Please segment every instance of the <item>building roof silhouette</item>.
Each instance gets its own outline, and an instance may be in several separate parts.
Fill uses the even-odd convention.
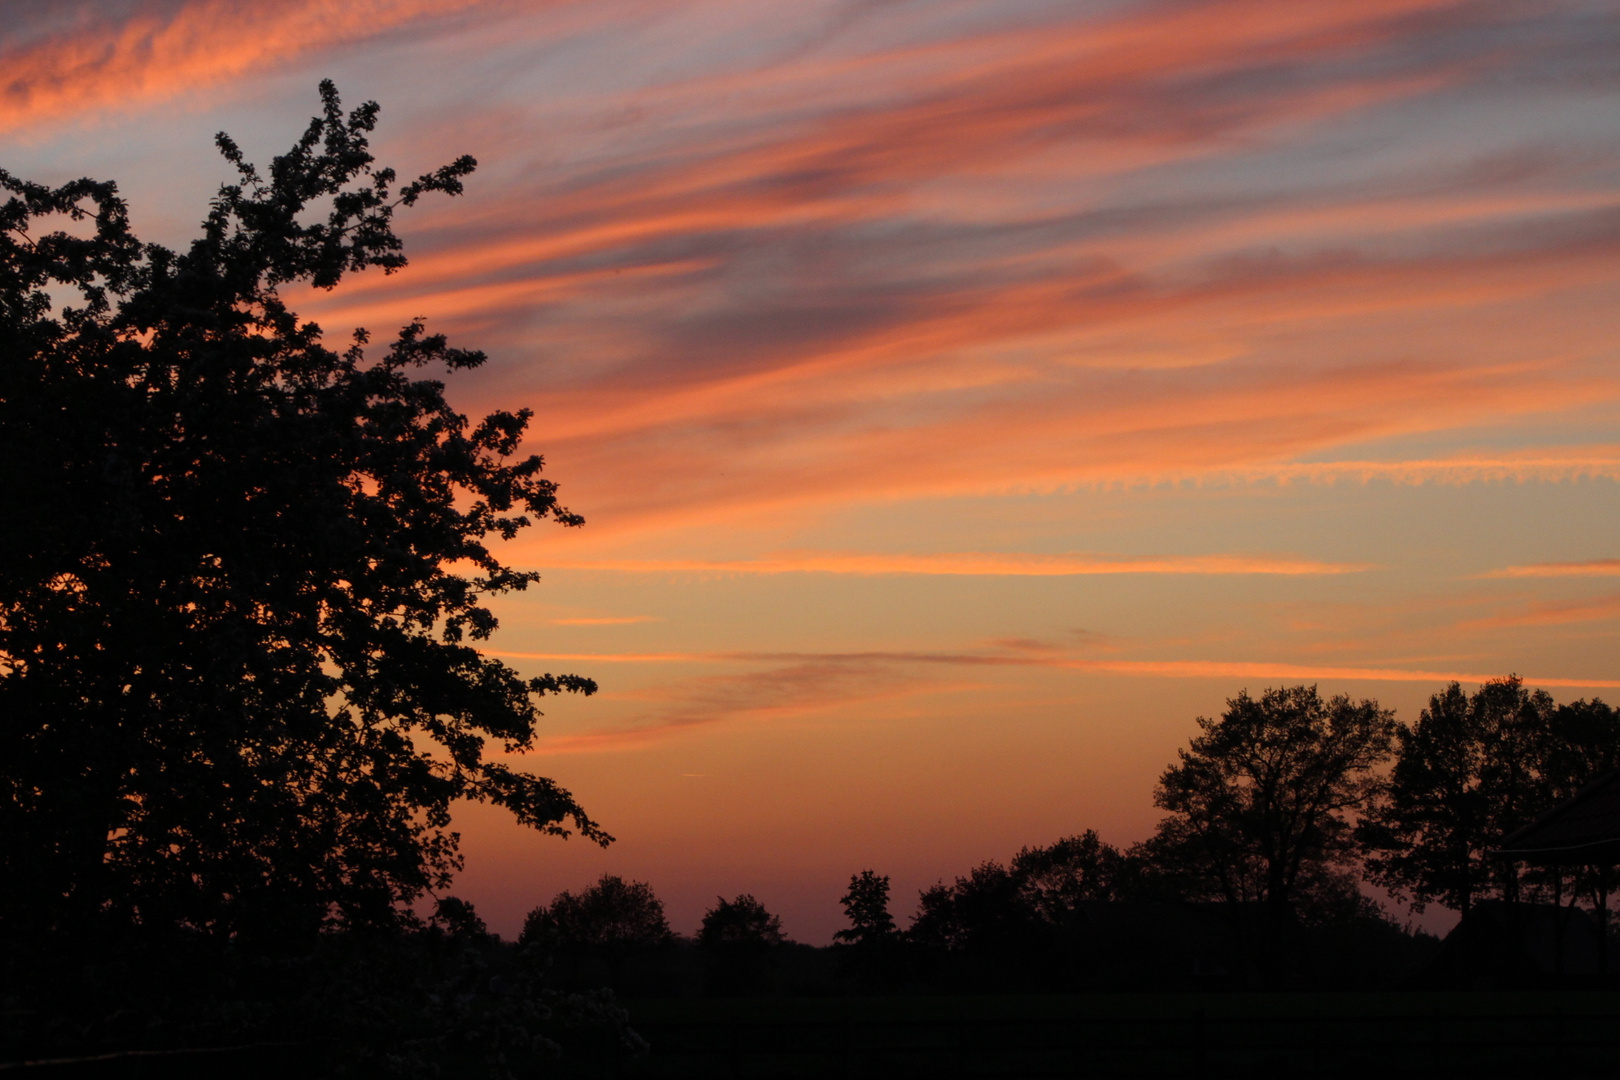
[[[1495,854],[1501,857],[1535,864],[1620,864],[1620,768],[1599,776],[1569,799],[1548,811],[1528,825],[1507,836]]]

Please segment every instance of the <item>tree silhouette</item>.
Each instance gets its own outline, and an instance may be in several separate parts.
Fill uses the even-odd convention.
[[[1266,903],[1276,912],[1287,907],[1304,884],[1352,858],[1351,827],[1345,816],[1363,806],[1378,788],[1373,769],[1388,757],[1396,726],[1392,714],[1371,700],[1355,702],[1342,695],[1323,701],[1314,686],[1268,689],[1257,700],[1241,692],[1218,720],[1199,717],[1201,732],[1160,779],[1154,804],[1169,812],[1142,851],[1162,873],[1179,879],[1188,897]]]
[[[666,918],[663,905],[646,882],[626,881],[617,875],[603,875],[596,884],[575,893],[563,891],[549,905],[536,908],[526,917],[521,938],[526,943],[549,945],[568,952],[617,956],[670,943],[674,937]]]
[[[1557,706],[1544,691],[1526,689],[1517,675],[1487,682],[1469,696],[1454,682],[1431,698],[1416,724],[1398,731],[1398,749],[1387,790],[1357,830],[1370,879],[1421,912],[1429,902],[1466,912],[1477,899],[1511,892],[1516,884],[1509,866],[1487,855],[1505,836],[1574,793],[1594,777],[1620,763],[1620,715],[1599,700]],[[1550,869],[1531,874],[1530,881],[1562,891],[1566,870]]]
[[[704,982],[711,993],[725,995],[760,993],[767,989],[781,946],[787,943],[779,918],[771,913],[751,894],[741,894],[731,901],[717,897],[715,906],[703,915],[697,945],[707,957],[710,966]]]
[[[769,913],[762,903],[750,894],[741,894],[729,902],[722,897],[716,897],[716,905],[703,915],[697,944],[707,949],[756,948],[780,945],[786,941],[779,917]]]
[[[941,882],[921,892],[918,911],[908,935],[916,944],[949,951],[992,951],[1013,949],[1025,943],[1039,921],[1016,875],[995,861],[985,861],[949,884]]]
[[[477,941],[487,938],[489,934],[486,922],[479,916],[471,903],[451,895],[436,900],[433,914],[429,921],[430,927],[458,939]]]
[[[1128,879],[1133,876],[1127,859],[1116,848],[1102,841],[1096,831],[1089,829],[1080,834],[1061,839],[1048,846],[1021,849],[1013,859],[1010,870],[1027,905],[1037,917],[1049,923],[1059,924],[1071,919],[1081,902],[1123,899]]]
[[[198,238],[183,254],[136,241],[114,184],[83,180],[52,189],[0,173],[0,464],[0,879],[0,921],[18,934],[105,921],[253,936],[392,921],[426,889],[444,886],[459,863],[448,814],[455,799],[493,801],[541,831],[610,840],[562,787],[484,757],[487,739],[512,752],[532,744],[540,695],[596,688],[577,675],[523,677],[477,648],[498,626],[484,598],[526,587],[537,575],[507,567],[487,547],[545,517],[576,526],[535,456],[517,456],[531,413],[497,411],[474,424],[446,404],[441,382],[411,374],[424,366],[466,371],[485,360],[412,322],[378,355],[361,329],[341,353],[287,307],[282,287],[331,288],[350,272],[406,265],[391,215],[431,192],[456,195],[476,164],[468,156],[396,189],[394,171],[374,168],[367,141],[379,109],[370,102],[345,115],[331,82],[323,83],[322,109],[293,148],[261,174],[223,133],[215,141],[240,178],[218,190]]]
[[[848,890],[841,902],[850,924],[849,928],[835,932],[834,937],[837,941],[855,943],[882,941],[893,937],[897,932],[896,925],[888,907],[890,880],[887,875],[878,875],[868,868],[852,876]]]

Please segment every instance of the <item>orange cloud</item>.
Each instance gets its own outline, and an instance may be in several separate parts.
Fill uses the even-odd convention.
[[[1620,481],[1620,448],[1602,447],[1589,452],[1564,453],[1536,450],[1517,455],[1461,455],[1444,459],[1393,461],[1353,461],[1289,463],[1207,476],[1207,480],[1272,480],[1282,483],[1300,482],[1315,483],[1388,481],[1405,484],[1547,481],[1551,482],[1599,478]],[[1491,572],[1487,577],[1562,576],[1554,573],[1528,573],[1534,566]],[[1603,573],[1598,568],[1585,573]],[[1597,564],[1567,564],[1578,566]]]
[[[1066,661],[1061,666],[1081,670],[1115,674],[1183,678],[1206,678],[1298,681],[1337,680],[1450,683],[1481,683],[1501,675],[1475,673],[1254,662],[1168,661]],[[1525,677],[1528,685],[1563,688],[1620,688],[1620,680]]]
[[[960,692],[984,688],[979,684],[944,682],[921,673],[917,668],[1053,668],[1081,673],[1133,677],[1221,680],[1234,683],[1344,681],[1367,682],[1482,683],[1500,675],[1487,673],[1271,662],[1184,660],[1090,660],[1048,655],[1046,650],[1026,648],[1028,643],[1015,643],[1017,655],[880,651],[845,653],[785,653],[745,652],[669,655],[670,660],[768,664],[764,671],[698,677],[617,696],[620,700],[650,702],[656,709],[641,719],[602,730],[558,735],[542,742],[537,753],[569,753],[632,749],[699,728],[727,723],[777,719],[927,693]],[[1620,689],[1620,679],[1524,678],[1528,685],[1555,688]],[[540,659],[618,659],[643,663],[657,658],[649,654],[606,655],[494,653]]]
[[[123,109],[153,105],[192,91],[217,86],[257,69],[282,64],[306,54],[377,36],[416,22],[436,19],[490,4],[485,0],[280,0],[269,4],[230,0],[192,0],[180,3],[142,5],[128,19],[82,21],[59,33],[0,54],[5,80],[0,89],[0,130],[14,130],[111,107]]]
[[[720,662],[729,658],[723,654],[677,652],[636,653],[563,653],[486,649],[480,650],[483,655],[509,659],[569,662],[642,663],[701,663]]]
[[[1604,558],[1577,562],[1559,562],[1510,566],[1481,575],[1487,578],[1524,578],[1606,576],[1620,576],[1620,559]]]
[[[1459,629],[1489,629],[1561,625],[1608,620],[1620,617],[1620,593],[1596,599],[1570,602],[1553,602],[1536,604],[1518,612],[1468,621],[1458,624]]]
[[[737,560],[651,559],[546,560],[550,567],[641,573],[685,572],[758,574],[817,573],[872,575],[1019,576],[1065,576],[1130,574],[1213,575],[1327,575],[1361,572],[1372,568],[1367,564],[1328,563],[1312,560],[1218,555],[1144,558],[1016,553],[883,554],[846,552],[789,552],[757,559]]]
[[[432,225],[407,274],[294,302],[327,325],[387,326],[426,312],[436,329],[473,330],[505,366],[484,388],[491,402],[535,405],[535,439],[601,535],[763,513],[780,516],[860,501],[1179,481],[1426,482],[1620,477],[1620,451],[1559,448],[1367,462],[1365,444],[1620,403],[1620,379],[1605,359],[1614,328],[1604,287],[1620,248],[1620,197],[1541,144],[1506,156],[1411,154],[1371,176],[1290,182],[1274,164],[1364,116],[1432,103],[1517,62],[1470,40],[1519,19],[1450,0],[1225,0],[1008,15],[957,33],[906,11],[860,12],[887,28],[871,47],[837,37],[764,62],[694,62],[663,81],[611,83],[574,109],[561,136],[509,101],[429,135],[448,155],[472,126],[507,163],[507,183],[416,219]],[[150,97],[297,56],[304,40],[337,43],[455,13],[521,43],[547,35],[544,4],[380,0],[259,5],[196,0],[46,38],[11,55],[17,116]],[[630,18],[631,9],[607,3],[598,19]],[[459,38],[435,62],[464,63]],[[1356,460],[1328,461],[1352,443]]]
[[[567,626],[614,626],[650,623],[663,621],[660,617],[650,616],[610,616],[608,617],[584,617],[562,618],[549,620],[552,625]]]
[[[382,325],[427,311],[441,328],[473,327],[509,356],[544,358],[498,389],[537,407],[536,439],[602,535],[763,513],[780,516],[848,502],[1190,480],[1455,482],[1620,477],[1616,447],[1441,455],[1426,460],[1330,461],[1339,448],[1620,401],[1620,380],[1606,363],[1608,301],[1577,298],[1607,278],[1620,247],[1616,194],[1606,188],[1525,182],[1554,172],[1557,160],[1529,152],[1503,164],[1413,159],[1374,181],[1275,187],[1268,169],[1241,186],[1206,190],[1176,170],[1243,169],[1310,133],[1482,79],[1508,58],[1436,47],[1484,18],[1469,4],[1407,0],[1310,4],[1247,0],[1128,8],[1105,16],[1018,16],[956,36],[918,24],[887,48],[810,48],[781,63],[725,65],[603,99],[602,110],[648,113],[603,151],[540,169],[505,193],[456,204],[406,275],[300,301],[325,322]],[[535,136],[517,120],[498,151]]]

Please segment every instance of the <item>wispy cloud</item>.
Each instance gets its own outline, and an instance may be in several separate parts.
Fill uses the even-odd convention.
[[[409,273],[295,301],[327,325],[394,326],[421,312],[525,362],[520,389],[541,418],[536,440],[588,501],[598,534],[869,501],[1191,480],[1466,482],[1620,477],[1616,447],[1460,454],[1421,460],[1333,460],[1339,448],[1620,402],[1604,301],[1591,291],[1620,253],[1620,195],[1599,179],[1613,155],[1555,126],[1528,143],[1495,132],[1475,149],[1438,143],[1361,152],[1407,115],[1441,130],[1464,93],[1507,79],[1545,87],[1544,69],[1579,84],[1620,32],[1577,11],[1432,0],[1136,2],[1095,10],[1079,5],[799,5],[604,1],[590,17],[631,42],[638,21],[706,29],[706,44],[654,74],[614,78],[608,62],[565,103],[469,97],[450,126],[413,135],[446,155],[471,137],[508,180],[428,216]],[[525,73],[542,53],[566,64],[552,2],[377,0],[249,5],[237,0],[154,0],[107,16],[42,24],[6,52],[11,123],[148,104],[365,39],[381,48],[451,25],[464,30],[421,58],[454,96],[470,63]]]
[[[1200,575],[1331,575],[1360,572],[1373,568],[1368,564],[1331,563],[1282,557],[1213,555],[1203,556],[1115,557],[1096,555],[1049,555],[1026,553],[985,553],[891,554],[848,552],[791,552],[745,560],[647,559],[553,560],[545,563],[549,567],[640,573],[682,572],[744,574],[820,573],[866,575],[1028,576],[1067,576],[1137,574]]]
[[[1167,661],[1067,661],[1062,666],[1080,670],[1126,675],[1201,679],[1301,681],[1338,680],[1383,682],[1481,683],[1502,675],[1475,672],[1437,671],[1265,662]],[[1523,680],[1529,685],[1560,688],[1620,688],[1620,679],[1549,678],[1528,676]]]
[[[1447,458],[1419,460],[1298,462],[1187,478],[1215,482],[1226,480],[1322,483],[1388,481],[1401,484],[1557,481],[1588,479],[1620,480],[1620,447],[1606,446],[1560,452],[1540,449],[1516,455],[1465,454]],[[1489,576],[1556,576],[1502,571]]]
[[[690,678],[619,696],[626,700],[655,705],[642,718],[600,730],[557,735],[539,744],[539,753],[564,753],[633,749],[695,729],[736,722],[767,720],[816,713],[879,700],[980,688],[982,684],[939,679],[930,669],[1050,668],[1090,675],[1215,680],[1234,686],[1296,682],[1484,683],[1502,673],[1253,661],[1169,660],[1098,660],[1051,654],[1051,650],[1013,641],[1001,653],[890,651],[839,653],[736,652],[701,654],[625,654],[621,656],[568,654],[491,654],[553,660],[619,660],[644,663],[708,661],[714,663],[768,665],[765,670]],[[1526,684],[1549,688],[1620,689],[1620,679],[1525,677]]]
[[[1620,593],[1598,598],[1564,602],[1543,602],[1530,605],[1517,611],[1461,622],[1458,628],[1470,630],[1552,626],[1610,620],[1620,618]]]
[[[473,9],[501,6],[482,0],[280,0],[269,4],[235,0],[157,0],[128,8],[125,17],[72,18],[0,53],[0,69],[6,73],[0,88],[0,131],[15,130],[116,106],[120,111],[161,104],[181,94],[213,88],[257,70],[282,65],[312,52],[331,49]],[[20,0],[6,17],[21,19],[31,2]]]
[[[490,656],[536,660],[644,663],[757,663],[807,665],[847,665],[869,671],[883,665],[938,667],[1041,667],[1110,674],[1187,678],[1309,680],[1321,679],[1408,682],[1483,682],[1505,674],[1457,671],[1266,661],[1164,660],[1095,659],[1065,655],[1046,648],[1030,648],[1028,642],[1001,643],[1000,652],[888,650],[849,652],[794,652],[734,651],[650,653],[561,653],[484,650]],[[1525,683],[1553,687],[1620,687],[1620,679],[1524,676]],[[1602,602],[1603,618],[1620,613],[1619,595]]]
[[[542,741],[537,748],[538,753],[567,753],[631,749],[694,730],[723,724],[769,721],[927,692],[936,693],[953,688],[877,660],[846,657],[806,658],[792,664],[756,672],[700,677],[639,691],[625,698],[654,705],[651,715],[641,720],[596,731],[559,735]]]
[[[477,329],[512,354],[537,355],[524,388],[542,418],[536,440],[590,501],[599,533],[847,503],[1181,480],[1465,482],[1620,477],[1617,447],[1494,450],[1413,460],[1333,460],[1341,449],[1620,402],[1605,304],[1593,290],[1620,252],[1620,195],[1596,178],[1611,156],[1553,130],[1529,146],[1498,134],[1478,149],[1438,144],[1361,153],[1410,113],[1437,125],[1468,88],[1591,65],[1607,29],[1524,7],[1395,0],[1373,3],[1133,3],[1100,12],[1035,5],[989,19],[985,6],[860,8],[861,35],[830,33],[762,64],[719,62],[601,99],[614,137],[604,142],[581,113],[577,154],[516,113],[492,153],[536,143],[550,162],[502,192],[469,200],[400,277],[309,302],[325,323],[389,324],[422,310]]]
[[[614,616],[557,618],[549,620],[552,625],[565,626],[618,626],[651,623],[664,621],[659,616]]]
[[[606,653],[520,651],[496,649],[482,649],[484,655],[509,659],[567,662],[656,664],[673,663],[710,663],[723,662],[731,658],[727,654],[684,652]]]
[[[1526,578],[1620,576],[1620,558],[1601,558],[1574,562],[1559,562],[1517,565],[1491,571],[1482,576],[1488,578]]]

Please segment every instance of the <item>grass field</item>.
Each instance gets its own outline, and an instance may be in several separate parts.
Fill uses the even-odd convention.
[[[1620,1077],[1620,992],[1583,993],[1216,994],[954,997],[887,997],[639,1000],[629,1003],[633,1025],[653,1046],[649,1056],[608,1073],[651,1078],[729,1077],[1183,1077]]]

